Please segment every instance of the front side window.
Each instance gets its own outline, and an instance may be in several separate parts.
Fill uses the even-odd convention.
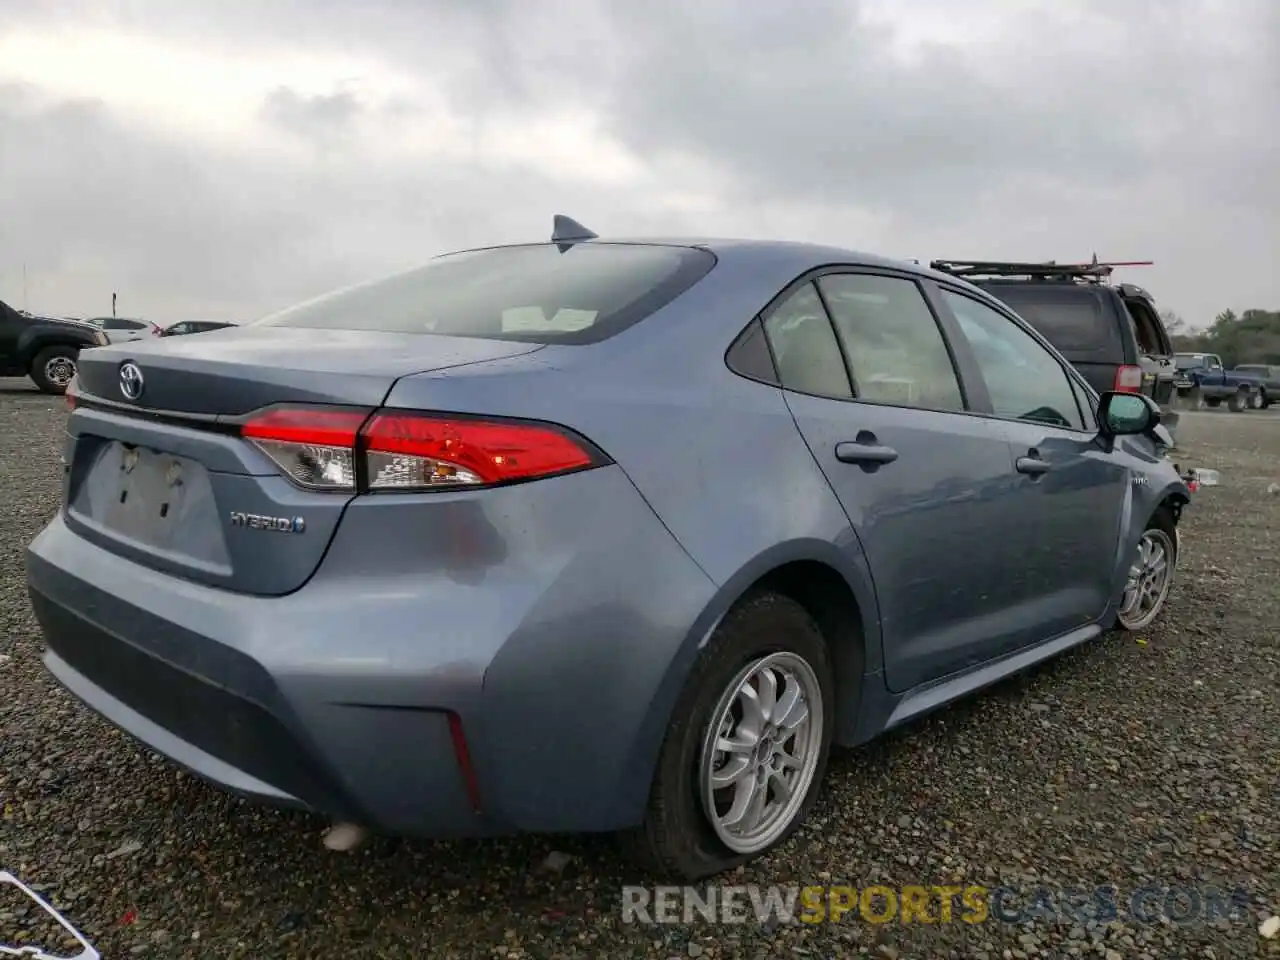
[[[256,325],[442,335],[547,343],[580,344],[600,341],[640,321],[688,290],[712,269],[717,259],[709,251],[685,246],[646,244],[580,243],[562,250],[555,243],[502,247],[445,255],[416,270],[321,297],[256,321]]]
[[[943,289],[942,294],[970,344],[987,386],[995,416],[1042,423],[1079,430],[1085,429],[1069,377],[1057,359],[1030,335],[1009,318],[988,306],[968,297]]]
[[[952,360],[936,321],[917,283],[906,279],[868,274],[834,274],[820,277],[818,285],[851,363],[858,399],[945,411],[963,411],[964,401]]]
[[[806,283],[770,312],[764,323],[766,337],[773,352],[779,379],[783,388],[820,396],[851,400],[853,393],[838,342],[830,320],[812,283]]]

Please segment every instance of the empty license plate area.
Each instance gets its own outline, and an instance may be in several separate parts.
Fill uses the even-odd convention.
[[[178,563],[230,573],[230,562],[223,536],[210,474],[203,465],[190,459],[112,440],[101,445],[83,481],[75,485],[74,498],[68,508],[73,518],[99,534],[118,541],[130,552],[139,552]]]

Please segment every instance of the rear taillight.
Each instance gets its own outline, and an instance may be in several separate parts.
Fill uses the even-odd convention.
[[[247,420],[240,432],[272,460],[295,484],[309,489],[341,491],[416,491],[483,487],[553,476],[608,463],[607,457],[567,430],[548,424],[384,410],[374,411],[296,406],[271,408]]]
[[[342,491],[356,489],[355,449],[360,427],[368,417],[368,412],[297,407],[282,407],[263,411],[242,425],[241,433],[271,459],[295,484],[309,489]]]
[[[74,410],[76,406],[78,389],[76,376],[73,376],[65,389],[64,396],[67,405],[70,410]]]
[[[1141,366],[1123,365],[1117,369],[1113,388],[1113,392],[1140,392],[1143,381],[1143,372]]]

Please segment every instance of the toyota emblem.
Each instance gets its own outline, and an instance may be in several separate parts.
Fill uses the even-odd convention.
[[[125,398],[135,401],[141,397],[144,389],[144,379],[140,368],[134,363],[130,361],[123,364],[120,368],[120,389]]]

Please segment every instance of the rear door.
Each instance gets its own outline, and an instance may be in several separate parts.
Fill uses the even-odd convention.
[[[787,291],[764,316],[764,325],[791,411],[813,455],[849,517],[871,569],[880,610],[887,685],[900,692],[989,658],[1026,627],[1013,622],[1022,590],[1017,568],[1031,542],[1006,504],[1015,484],[1007,439],[994,423],[970,413],[952,357],[918,280],[886,271],[833,271]]]
[[[1129,477],[1124,467],[1098,445],[1094,412],[1081,406],[1087,393],[1072,383],[1073,376],[1058,359],[1012,318],[959,290],[943,289],[942,298],[971,345],[991,402],[993,421],[1008,440],[1018,477],[1011,495],[1004,500],[1006,510],[1030,538],[1031,546],[1021,559],[1019,584],[1028,632],[1013,645],[1018,646],[1060,635],[1099,617],[1111,599],[1112,577]]]
[[[1126,362],[1124,345],[1111,291],[1092,285],[1044,282],[996,283],[982,284],[986,291],[1009,306],[1057,349],[1099,393],[1113,389],[1118,369]]]

